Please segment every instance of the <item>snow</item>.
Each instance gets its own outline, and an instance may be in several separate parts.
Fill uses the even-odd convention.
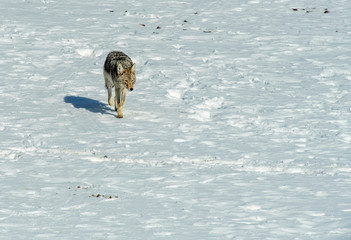
[[[351,3],[345,0],[327,1],[256,0],[252,1],[118,1],[96,1],[15,0],[1,4],[0,109],[1,113],[0,136],[0,239],[351,239],[351,147],[351,68],[351,21],[349,17]],[[101,66],[110,50],[124,50],[137,64],[135,91],[127,93],[123,119],[117,119],[115,110],[108,105]]]

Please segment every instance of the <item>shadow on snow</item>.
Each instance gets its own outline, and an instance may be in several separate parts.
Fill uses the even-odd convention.
[[[96,100],[84,97],[74,96],[68,96],[64,97],[64,102],[72,104],[75,108],[82,108],[87,110],[93,113],[109,114],[114,115],[110,112],[114,112],[108,105]]]

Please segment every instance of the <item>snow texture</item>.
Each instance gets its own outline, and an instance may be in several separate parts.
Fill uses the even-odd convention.
[[[1,2],[0,109],[0,239],[335,239],[351,239],[351,18],[351,2],[346,0],[326,1],[279,0],[221,1],[196,0],[172,1],[135,1],[14,0]],[[123,119],[117,119],[115,110],[107,104],[107,92],[104,86],[102,66],[106,56],[112,50],[124,51],[137,65],[135,91],[127,93]]]

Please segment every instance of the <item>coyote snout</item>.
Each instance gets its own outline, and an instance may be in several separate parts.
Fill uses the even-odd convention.
[[[129,91],[133,91],[133,82],[128,82],[127,81],[126,86]]]
[[[112,88],[115,87],[115,109],[117,112],[117,118],[123,118],[122,109],[125,102],[126,94],[127,90],[133,91],[133,86],[136,80],[135,73],[135,68],[136,66],[128,56],[122,52],[114,51],[108,54],[104,66],[104,71],[105,85],[108,91],[108,101],[109,105],[113,106],[112,93]]]

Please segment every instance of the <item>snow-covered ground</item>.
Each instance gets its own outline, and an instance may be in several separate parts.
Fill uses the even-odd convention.
[[[0,79],[0,239],[340,239],[351,239],[351,2],[346,0],[292,1],[287,0],[217,1],[200,0],[170,1],[97,1],[14,0],[1,2]],[[113,109],[108,104],[101,67],[110,50],[123,50],[137,63],[137,81],[133,92],[127,94],[123,119],[117,119]]]

